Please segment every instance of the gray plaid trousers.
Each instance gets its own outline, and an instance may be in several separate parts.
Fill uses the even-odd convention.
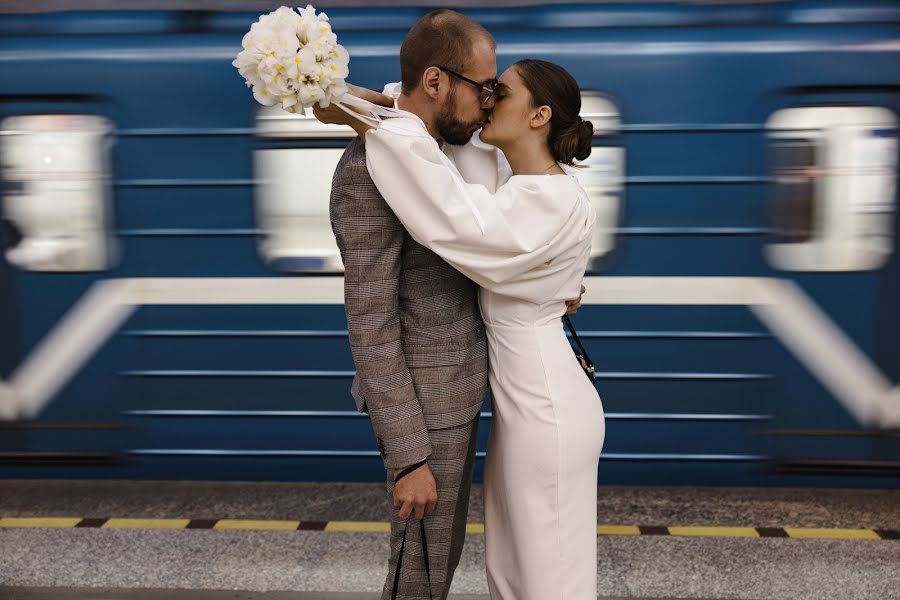
[[[477,302],[476,286],[409,235],[381,196],[367,172],[364,143],[357,139],[350,143],[339,163],[332,182],[330,217],[345,269],[345,307],[350,343],[356,369],[352,393],[359,411],[368,413],[385,468],[398,469],[427,458],[438,487],[438,503],[434,514],[426,519],[434,598],[445,598],[462,549],[475,450],[478,421],[487,386],[487,346]],[[428,598],[418,527],[410,527],[402,566],[399,598]],[[384,598],[389,598],[404,525],[393,511],[389,571]],[[389,481],[389,501],[392,507],[393,484]]]

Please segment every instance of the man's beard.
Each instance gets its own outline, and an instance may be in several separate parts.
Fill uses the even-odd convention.
[[[461,121],[455,117],[456,107],[455,98],[451,95],[447,103],[441,112],[436,116],[435,127],[438,134],[444,142],[453,145],[464,145],[468,143],[474,132],[472,129],[476,124],[468,124]]]

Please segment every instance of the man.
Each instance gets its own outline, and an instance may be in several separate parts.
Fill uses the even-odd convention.
[[[329,215],[345,267],[345,305],[351,347],[357,372],[351,389],[359,410],[368,412],[388,475],[388,488],[394,507],[391,522],[391,554],[383,598],[390,598],[406,521],[411,514],[425,521],[433,597],[445,599],[463,548],[479,416],[487,386],[487,352],[475,285],[409,236],[381,196],[367,172],[363,141],[356,139],[348,146],[334,174]],[[420,116],[436,139],[464,145],[486,117],[494,99],[483,102],[486,93],[467,84],[459,85],[453,75],[432,66],[436,64],[489,86],[496,80],[495,42],[488,32],[475,22],[453,11],[437,10],[422,17],[408,33],[401,48],[400,61],[403,92],[398,105]],[[430,598],[418,526],[409,528],[397,594],[406,598]],[[394,484],[394,478],[406,468],[421,465]]]
[[[388,487],[394,506],[391,522],[391,556],[382,598],[390,598],[408,517],[425,520],[432,597],[446,599],[463,548],[479,417],[487,385],[487,348],[474,284],[411,238],[385,202],[367,172],[364,142],[358,139],[349,144],[334,174],[329,214],[345,267],[345,305],[351,347],[357,372],[351,389],[359,410],[369,414],[388,476]],[[400,51],[402,90],[397,107],[417,115],[440,144],[466,145],[493,108],[497,72],[494,39],[485,29],[467,17],[449,10],[436,10],[422,17],[407,34]],[[407,530],[397,595],[407,598],[431,598],[418,525]]]

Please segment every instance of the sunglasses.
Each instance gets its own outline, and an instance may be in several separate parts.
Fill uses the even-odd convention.
[[[480,83],[457,73],[444,67],[438,66],[439,69],[479,89],[480,91],[481,103],[486,104],[495,94],[500,84],[498,80],[493,80],[487,83]]]

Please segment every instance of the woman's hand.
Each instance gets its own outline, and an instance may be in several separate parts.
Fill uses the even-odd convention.
[[[576,313],[581,306],[581,301],[586,289],[582,284],[580,294],[578,298],[566,301],[566,305],[567,309],[565,313],[567,315],[571,315]]]
[[[365,134],[372,126],[362,120],[355,118],[337,105],[333,103],[326,108],[322,108],[317,105],[313,107],[313,113],[320,122],[329,124],[348,125],[364,140]],[[362,110],[350,105],[349,110],[356,112],[362,115],[365,114]]]
[[[359,121],[332,103],[328,108],[324,108],[314,107],[314,113],[317,119],[323,123],[355,126],[353,125]],[[365,88],[350,84],[346,84],[350,94],[356,97],[374,104],[391,108],[394,106],[394,100],[390,96]],[[365,114],[363,111],[351,106],[350,108],[361,114]]]
[[[350,115],[333,102],[326,108],[322,108],[317,105],[313,105],[313,112],[316,118],[321,122],[326,124],[347,125],[351,126],[359,120]],[[353,110],[353,107],[347,107]]]
[[[373,127],[354,117],[333,103],[326,108],[322,108],[318,106],[313,107],[314,114],[319,121],[326,124],[349,125],[360,137],[365,138],[365,132]],[[351,84],[347,84],[350,93],[358,98],[386,107],[393,107],[394,103],[393,98],[381,93]],[[360,109],[352,106],[348,108],[362,114],[366,114]]]

